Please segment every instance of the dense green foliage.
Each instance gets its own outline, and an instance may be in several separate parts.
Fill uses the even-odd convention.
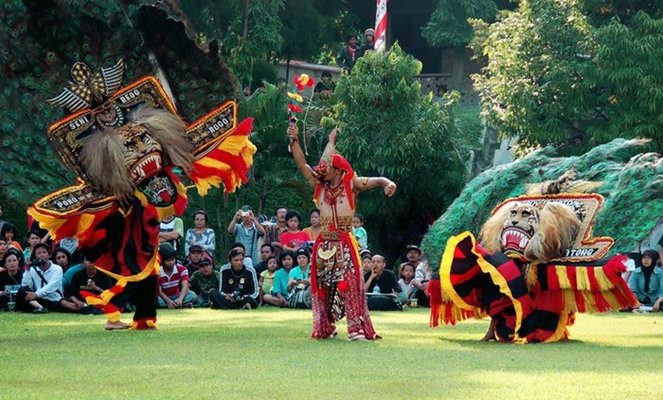
[[[482,74],[475,76],[475,88],[479,91],[484,117],[504,135],[516,137],[526,146],[571,142],[582,146],[581,151],[617,137],[647,137],[652,139],[660,152],[663,148],[663,76],[660,61],[663,57],[663,3],[647,1],[546,0],[522,0],[516,10],[502,12],[497,22],[490,24],[474,20],[475,37],[472,46],[476,53],[486,57],[487,65]]]
[[[0,361],[4,367],[0,388],[3,397],[16,400],[33,399],[226,399],[392,399],[396,398],[481,400],[539,398],[543,400],[569,399],[592,400],[608,397],[612,400],[661,399],[660,370],[651,367],[660,351],[663,324],[660,316],[617,313],[577,316],[570,342],[521,346],[480,342],[489,321],[467,321],[453,328],[428,329],[428,309],[412,309],[401,312],[373,312],[371,316],[377,331],[384,337],[381,341],[357,343],[345,340],[345,321],[338,323],[339,336],[333,340],[317,341],[310,339],[311,311],[264,308],[253,311],[187,310],[164,310],[159,312],[159,331],[141,332],[103,332],[104,318],[69,314],[1,314],[0,340],[3,344]]]
[[[486,22],[492,22],[497,14],[498,6],[494,0],[438,0],[437,5],[430,18],[427,24],[422,30],[422,36],[433,46],[447,48],[463,48],[467,46],[473,37],[474,33],[468,19],[480,19]]]
[[[424,249],[430,258],[432,269],[437,270],[448,238],[467,230],[477,234],[495,206],[508,198],[525,194],[525,184],[557,179],[570,168],[577,168],[580,179],[604,183],[596,192],[604,196],[605,202],[595,222],[593,231],[595,236],[608,236],[615,239],[615,244],[610,254],[633,251],[654,227],[663,213],[663,182],[660,178],[663,174],[663,160],[659,155],[652,153],[639,154],[648,148],[643,141],[618,139],[610,143],[596,147],[582,156],[570,157],[560,157],[552,146],[546,147],[510,164],[496,167],[486,171],[468,183],[461,194],[433,226],[423,242]]]

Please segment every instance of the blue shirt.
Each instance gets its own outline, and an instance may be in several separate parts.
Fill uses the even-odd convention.
[[[287,289],[289,276],[289,271],[286,271],[283,267],[275,272],[274,277],[274,284],[272,290],[273,295],[281,294],[285,298],[287,299],[289,294]]]
[[[257,264],[260,260],[259,255],[259,238],[260,234],[254,224],[250,228],[246,228],[243,224],[235,224],[235,228],[234,232],[235,236],[235,241],[243,244],[245,249],[245,255],[253,260],[253,264]]]

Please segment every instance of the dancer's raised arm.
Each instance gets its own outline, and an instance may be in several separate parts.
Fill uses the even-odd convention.
[[[299,143],[298,128],[293,122],[288,126],[287,134],[290,139],[290,149],[296,164],[301,173],[312,187],[315,187],[318,182],[312,169],[307,163],[306,160],[305,155]]]

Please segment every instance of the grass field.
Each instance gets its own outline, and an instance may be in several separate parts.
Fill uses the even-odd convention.
[[[344,339],[345,322],[341,321],[337,339],[317,342],[310,338],[311,312],[266,308],[253,311],[164,310],[159,313],[159,331],[103,331],[104,317],[57,314],[40,315],[0,313],[0,399],[373,399],[431,398],[444,399],[602,399],[655,400],[663,398],[663,319],[660,315],[615,313],[600,315],[579,315],[571,331],[572,341],[543,345],[513,345],[478,342],[487,328],[487,321],[469,321],[452,328],[428,329],[428,309],[373,313],[374,325],[384,339],[376,342],[351,343]]]

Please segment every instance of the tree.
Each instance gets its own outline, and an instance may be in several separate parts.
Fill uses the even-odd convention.
[[[487,65],[482,74],[474,76],[475,86],[480,95],[483,114],[489,123],[506,136],[518,137],[521,144],[536,145],[573,143],[591,146],[606,142],[615,137],[647,137],[654,140],[660,152],[663,148],[663,72],[660,61],[663,56],[663,7],[660,2],[642,1],[627,2],[611,1],[522,0],[517,10],[503,12],[495,24],[473,21],[476,37],[471,45],[475,52],[487,57]]]
[[[468,19],[480,19],[486,22],[492,22],[495,18],[498,7],[495,1],[491,0],[438,0],[437,5],[425,27],[422,28],[422,35],[431,46],[446,48],[465,48],[469,43],[473,37],[474,33]]]
[[[411,240],[422,235],[437,214],[456,197],[464,182],[464,167],[462,161],[466,153],[467,143],[473,143],[476,138],[469,137],[456,128],[457,92],[445,97],[442,103],[434,101],[431,94],[422,95],[420,85],[414,78],[421,72],[421,62],[406,54],[396,44],[386,53],[371,52],[359,59],[351,74],[345,74],[339,79],[336,89],[338,119],[342,122],[338,142],[339,151],[347,157],[360,175],[384,175],[397,182],[399,188],[396,196],[388,201],[381,193],[367,194],[360,204],[360,212],[366,216],[369,232],[373,233],[389,256],[395,257],[406,239]]]

